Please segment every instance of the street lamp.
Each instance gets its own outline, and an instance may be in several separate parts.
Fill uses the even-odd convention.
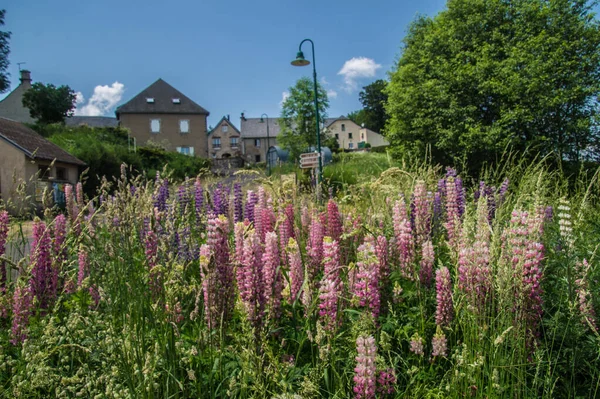
[[[267,130],[267,140],[265,156],[266,161],[267,165],[267,175],[271,174],[270,173],[270,166],[268,157],[269,145],[270,138],[269,135],[269,118],[267,114],[263,113],[260,118],[260,123],[264,123],[263,115],[265,118],[266,116]]]
[[[319,123],[318,98],[317,95],[317,79],[315,57],[314,42],[310,39],[305,39],[300,43],[298,52],[295,60],[290,63],[294,66],[306,66],[310,64],[310,61],[306,60],[302,51],[302,46],[306,41],[310,42],[312,46],[313,66],[314,94],[314,98],[316,117],[316,127],[317,149],[319,155],[317,180],[318,190],[322,181],[322,162],[320,138]]]

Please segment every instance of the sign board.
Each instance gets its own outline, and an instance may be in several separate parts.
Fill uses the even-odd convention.
[[[319,164],[319,153],[317,152],[311,152],[309,153],[304,153],[300,155],[300,167],[303,168],[317,168]],[[324,157],[322,151],[321,156]]]

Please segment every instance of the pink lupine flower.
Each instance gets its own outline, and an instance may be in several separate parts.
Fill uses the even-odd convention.
[[[312,220],[310,228],[308,243],[307,248],[307,253],[309,260],[307,269],[310,279],[309,283],[312,283],[319,271],[323,258],[323,248],[324,228],[316,215]]]
[[[453,315],[452,284],[449,271],[447,267],[442,267],[436,271],[436,297],[437,301],[436,314],[436,324],[443,327],[448,327],[452,321]]]
[[[375,246],[375,250],[379,263],[379,271],[382,281],[387,281],[389,278],[390,269],[389,268],[388,255],[389,257],[388,243],[386,237],[380,234],[377,238]]]
[[[434,250],[432,242],[429,240],[424,242],[422,246],[422,255],[420,265],[419,278],[420,282],[423,286],[428,287],[431,285],[433,269],[435,257]]]
[[[87,269],[88,257],[87,253],[82,247],[79,251],[78,258],[78,273],[77,288],[81,288],[83,282],[87,275]]]
[[[356,399],[374,399],[376,394],[376,361],[377,349],[375,343],[375,339],[371,336],[361,336],[357,338],[356,344],[358,353],[356,359],[357,364],[354,370],[355,374],[353,379],[354,383],[354,391]]]
[[[431,353],[432,358],[439,357],[445,357],[447,353],[447,340],[445,335],[439,325],[438,325],[436,333],[432,339],[432,355]]]
[[[67,250],[64,244],[66,237],[66,224],[67,222],[65,216],[60,213],[54,220],[53,248],[54,255],[56,258],[56,264],[61,264],[66,261],[67,255]]]
[[[262,259],[264,290],[264,296],[272,319],[275,320],[279,318],[280,312],[283,284],[283,279],[280,267],[280,259],[279,255],[277,234],[273,231],[266,234],[265,245],[265,250]]]
[[[337,203],[333,199],[329,199],[327,206],[327,230],[326,234],[334,240],[339,242],[342,232],[342,220]]]
[[[39,221],[34,223],[33,230],[33,239],[31,260],[33,264],[30,283],[34,296],[38,299],[40,308],[44,310],[48,309],[56,296],[58,281],[58,270],[52,267],[51,254],[51,241],[50,234],[44,222]]]
[[[327,331],[334,331],[338,324],[338,308],[342,290],[342,284],[340,276],[340,268],[341,270],[339,247],[337,241],[333,241],[330,237],[325,237],[323,242],[324,260],[324,274],[321,281],[319,299],[320,299],[319,312],[323,325]]]
[[[5,251],[5,246],[7,238],[9,227],[9,216],[7,211],[1,211],[0,214],[0,256],[4,255]],[[6,282],[6,270],[4,262],[0,261],[0,289],[3,290],[5,286]]]
[[[410,344],[410,351],[414,353],[419,356],[424,356],[424,347],[423,340],[419,335],[418,333],[415,333],[411,339]]]
[[[537,336],[537,332],[543,311],[542,308],[542,294],[541,281],[542,277],[541,264],[544,249],[543,245],[537,242],[528,242],[527,249],[525,255],[525,260],[523,264],[522,279],[522,285],[524,304],[524,309],[525,318],[528,323],[528,330],[532,336]]]
[[[245,231],[246,227],[243,222],[239,222],[235,224],[234,229],[235,256],[236,264],[241,264],[243,258],[244,236]]]
[[[380,309],[379,272],[379,266],[374,247],[371,243],[366,242],[358,248],[357,272],[354,280],[353,293],[357,300],[359,306],[370,310],[375,321],[378,318]]]
[[[216,217],[211,215],[208,220],[207,227],[207,244],[209,245],[214,258],[215,274],[215,280],[212,287],[217,291],[216,295],[215,310],[219,319],[228,320],[233,311],[235,301],[234,278],[234,265],[230,260],[229,239],[228,241],[229,229],[229,221],[227,217],[222,214]]]
[[[416,183],[414,190],[414,198],[413,202],[414,206],[414,214],[412,215],[414,220],[414,231],[416,239],[416,245],[419,249],[425,241],[428,240],[431,230],[432,206],[432,196],[427,192],[425,182],[419,179]]]
[[[34,295],[30,286],[26,286],[18,285],[15,289],[13,299],[13,316],[10,342],[14,345],[18,345],[24,341],[26,337],[26,330],[29,322],[29,318],[32,314],[32,304]]]
[[[311,222],[311,219],[308,207],[304,205],[301,209],[301,225],[304,232],[308,231],[309,226]]]
[[[401,274],[406,278],[410,279],[414,279],[414,268],[413,264],[414,258],[414,241],[410,221],[407,212],[406,205],[403,198],[396,201],[393,210],[393,223],[397,253],[399,260]]]
[[[389,368],[380,371],[377,380],[377,392],[381,395],[390,395],[395,392],[396,376],[393,368]]]
[[[448,243],[451,249],[456,250],[458,247],[458,243],[460,235],[460,215],[458,195],[455,182],[454,177],[448,177],[446,184],[446,222],[443,224],[446,229],[448,237]]]
[[[261,255],[259,238],[257,236],[255,230],[249,230],[244,243],[244,254],[241,265],[237,269],[237,279],[240,296],[245,306],[250,321],[256,327],[260,326],[265,303],[264,290]]]
[[[266,232],[266,231],[263,225],[262,211],[263,209],[260,205],[260,200],[254,207],[254,213],[253,217],[254,221],[254,228],[257,235],[257,237],[261,243],[264,243],[264,239]]]
[[[591,327],[594,331],[598,332],[596,316],[593,306],[591,292],[589,286],[588,276],[590,265],[585,258],[582,263],[578,263],[577,272],[577,279],[575,280],[576,292],[579,311],[582,318],[582,323]]]
[[[76,186],[76,199],[79,209],[83,209],[84,207],[83,191],[82,184],[81,182],[78,182]]]
[[[295,239],[290,238],[288,242],[287,250],[289,266],[290,270],[290,302],[294,302],[298,299],[298,295],[300,294],[304,280],[304,271],[301,257],[298,245]]]
[[[276,218],[272,207],[271,207],[261,209],[261,214],[262,224],[261,222],[262,234],[265,235],[261,237],[261,242],[266,243],[266,234],[273,231],[275,223]]]

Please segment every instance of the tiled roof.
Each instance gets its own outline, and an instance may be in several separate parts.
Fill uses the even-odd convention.
[[[215,127],[208,132],[207,135],[211,135],[214,132],[221,126],[223,121],[224,121],[228,124],[227,125],[232,127],[237,133],[241,135],[241,133],[237,128],[236,126],[231,123],[231,121],[224,116],[215,126]]]
[[[115,112],[117,116],[122,113],[144,113],[155,114],[159,113],[166,114],[202,114],[209,115],[209,112],[163,80],[159,79],[130,100],[126,103],[118,107]],[[173,99],[179,99],[178,103],[174,102]],[[150,103],[148,99],[154,99]]]
[[[58,146],[45,139],[34,131],[21,123],[8,119],[0,117],[0,139],[3,139],[25,153],[28,157],[52,161],[55,160],[61,162],[78,165],[86,165],[85,163],[67,152]]]
[[[267,119],[260,123],[260,118],[242,118],[241,123],[241,136],[244,138],[267,138]],[[278,121],[279,118],[269,118],[268,122],[269,128],[269,137],[276,137],[280,131],[280,127]],[[327,128],[331,123],[340,118],[326,118],[323,124]]]
[[[68,126],[72,127],[79,126],[83,125],[91,127],[118,127],[118,121],[115,117],[93,116],[73,116],[66,118],[65,123]]]

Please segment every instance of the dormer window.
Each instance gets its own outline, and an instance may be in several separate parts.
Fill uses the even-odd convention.
[[[180,104],[181,102],[180,98],[173,98],[172,101],[173,104]]]
[[[153,104],[155,102],[154,98],[148,97],[147,99],[146,97],[146,102],[150,104]]]

